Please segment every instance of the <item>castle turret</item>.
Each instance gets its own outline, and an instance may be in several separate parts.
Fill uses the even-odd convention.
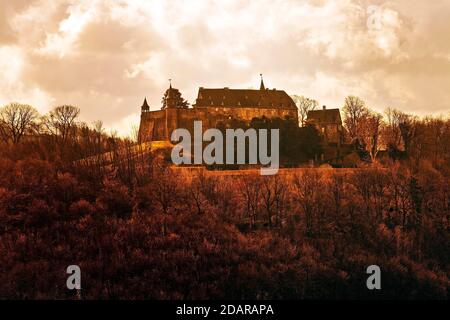
[[[142,112],[146,112],[150,111],[150,108],[147,102],[146,98],[145,97],[142,107],[141,105],[141,110]]]

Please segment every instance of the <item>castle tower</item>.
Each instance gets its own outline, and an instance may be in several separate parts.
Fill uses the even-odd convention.
[[[182,98],[182,96],[179,90],[175,88],[172,87],[171,83],[171,79],[169,79],[170,83],[169,87],[166,91],[163,97],[162,102],[162,109],[167,109],[184,108],[188,108],[188,102]]]
[[[175,108],[177,105],[177,101],[176,97],[177,95],[176,93],[177,89],[173,89],[171,83],[171,79],[169,79],[169,89],[167,89],[166,94],[166,98],[165,105],[166,103],[166,108]]]

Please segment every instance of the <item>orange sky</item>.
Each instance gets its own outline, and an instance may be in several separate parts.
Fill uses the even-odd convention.
[[[138,125],[139,109],[145,95],[153,109],[159,108],[162,95],[168,84],[167,78],[172,78],[174,84],[190,102],[194,101],[199,86],[243,88],[258,87],[259,73],[264,73],[266,86],[285,90],[290,94],[305,95],[331,107],[341,107],[346,95],[359,95],[371,107],[380,111],[389,106],[417,114],[449,114],[450,107],[450,0],[400,0],[394,1],[334,0],[173,1],[102,0],[0,0],[0,106],[13,101],[31,104],[43,113],[60,103],[80,106],[84,121],[102,120],[108,128],[114,128],[123,134],[127,134],[133,124]]]

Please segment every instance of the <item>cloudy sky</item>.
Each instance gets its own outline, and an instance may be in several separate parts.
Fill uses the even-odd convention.
[[[106,126],[125,134],[139,121],[139,107],[146,95],[153,110],[158,108],[169,78],[189,101],[193,103],[199,86],[243,88],[258,87],[260,73],[264,74],[266,86],[313,98],[330,107],[341,107],[346,95],[359,95],[372,107],[380,111],[389,106],[420,115],[429,114],[449,114],[450,108],[450,0],[398,0],[394,1],[358,0],[230,0],[210,1],[84,0],[0,0],[0,105],[15,101],[34,105],[42,114],[60,103],[80,106],[83,121],[102,120]]]

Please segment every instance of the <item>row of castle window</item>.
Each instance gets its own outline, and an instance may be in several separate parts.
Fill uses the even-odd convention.
[[[214,102],[212,100],[210,104],[212,106],[214,106]],[[223,106],[225,105],[223,100],[221,103],[222,107]],[[282,103],[281,102],[280,107],[284,107],[284,104]],[[238,102],[238,106],[241,106],[241,104],[239,100]],[[274,107],[274,103],[269,104],[272,106],[270,107]],[[260,106],[261,106],[261,104],[259,101],[257,105]]]

